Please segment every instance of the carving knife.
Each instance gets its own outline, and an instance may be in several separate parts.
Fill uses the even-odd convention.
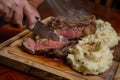
[[[59,37],[55,34],[53,29],[50,27],[46,25],[40,21],[39,22],[39,18],[38,17],[34,17],[36,18],[36,23],[33,29],[31,29],[27,26],[25,27],[34,33],[35,34],[41,37],[42,38],[53,39],[51,40],[59,41]],[[5,22],[1,17],[0,20],[2,23],[0,23],[0,25],[3,25]],[[26,15],[25,17],[24,15],[23,23],[26,23]],[[27,25],[28,24],[26,24],[26,25]]]
[[[51,40],[59,41],[59,37],[55,34],[53,29],[50,27],[46,25],[37,19],[36,22],[36,23],[33,29],[29,29],[27,26],[27,28],[34,33],[42,38],[53,39]]]

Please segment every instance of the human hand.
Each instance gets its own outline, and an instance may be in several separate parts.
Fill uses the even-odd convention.
[[[39,17],[39,15],[36,9],[32,6],[31,6],[27,0],[0,0],[0,17],[3,17],[4,20],[8,22],[13,22],[11,23],[17,24],[21,27],[23,27],[23,23],[22,25],[24,14],[26,16],[27,22],[29,28],[33,28],[36,21],[35,17]]]

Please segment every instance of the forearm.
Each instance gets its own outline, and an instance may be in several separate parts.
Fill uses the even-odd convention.
[[[36,8],[45,0],[28,0],[30,4]]]

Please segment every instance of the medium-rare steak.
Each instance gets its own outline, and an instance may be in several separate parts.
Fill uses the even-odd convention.
[[[23,44],[25,47],[26,48],[30,50],[31,50],[32,54],[35,54],[35,51],[43,51],[41,52],[45,51],[44,52],[48,51],[52,49],[59,48],[65,45],[66,44],[68,44],[64,42],[54,41],[46,39],[36,40],[34,40],[30,38],[26,39],[23,43]]]
[[[56,17],[51,18],[51,19],[48,23],[47,25],[53,28],[55,33],[59,36],[64,37],[62,38],[73,39],[78,39],[84,36],[89,35],[94,33],[96,28],[95,27],[95,22],[94,24],[95,20],[95,18],[96,17],[92,16],[85,17],[87,16],[83,17],[79,19],[73,19],[59,18],[54,18]]]
[[[67,51],[69,47],[71,47],[75,44],[77,43],[75,42],[69,42],[71,43],[66,42],[54,41],[46,39],[36,40],[34,40],[30,38],[26,39],[23,43],[24,49],[28,52],[32,54],[34,54],[48,56],[52,57],[57,58],[65,59],[67,55]]]
[[[32,40],[32,38],[27,38],[29,39],[24,40],[23,45],[26,51],[27,51],[32,54],[43,55],[52,57],[56,58],[65,59],[68,53],[68,49],[76,44],[78,39],[87,35],[92,34],[94,33],[96,28],[95,27],[95,23],[94,25],[95,18],[92,16],[88,16],[90,17],[83,17],[79,19],[75,19],[75,20],[63,18],[58,18],[52,17],[51,20],[48,21],[47,25],[53,29],[55,34],[60,38],[59,41],[54,41],[51,39],[42,39],[39,37],[40,38],[35,38],[35,36]]]

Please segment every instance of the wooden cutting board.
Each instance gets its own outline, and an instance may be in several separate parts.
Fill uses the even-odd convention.
[[[100,75],[96,76],[88,75],[84,75],[75,71],[67,64],[62,60],[54,59],[48,57],[42,56],[32,55],[26,52],[19,46],[24,38],[31,36],[32,33],[30,31],[26,30],[21,33],[6,41],[0,45],[0,63],[8,66],[13,68],[24,72],[32,75],[35,76],[39,77],[46,80],[114,80],[120,80],[120,62],[119,64],[120,59],[119,54],[120,56],[120,44],[114,48],[115,51],[114,56],[114,60],[112,65],[111,68],[104,73]],[[47,19],[48,20],[50,19],[48,18],[42,21],[45,23],[46,23]]]

